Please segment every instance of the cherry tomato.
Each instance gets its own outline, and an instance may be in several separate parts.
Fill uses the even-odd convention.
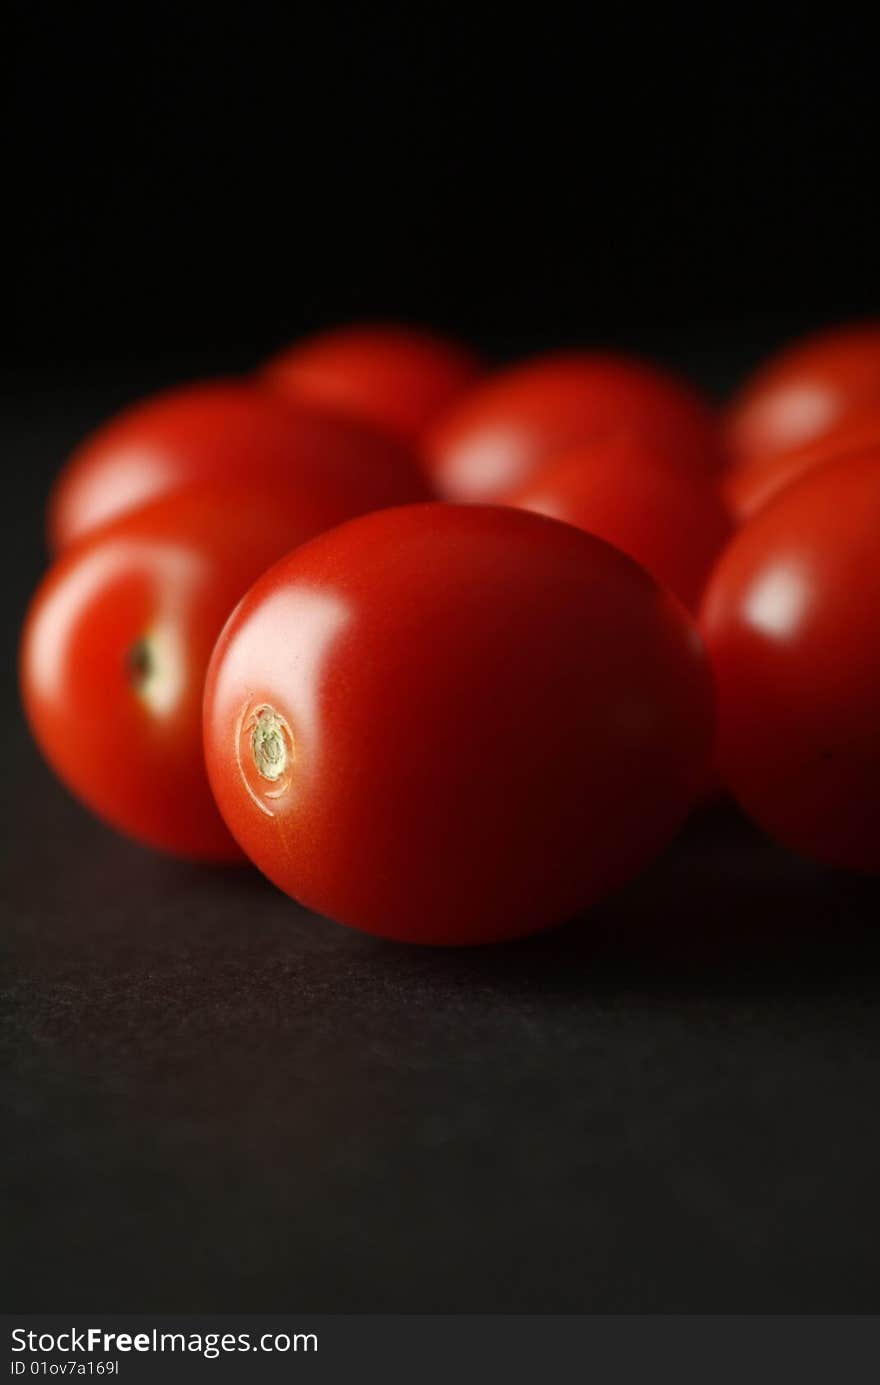
[[[201,731],[201,704],[205,672],[215,638],[236,601],[256,578],[285,552],[344,514],[340,506],[331,520],[322,498],[316,506],[306,488],[297,500],[291,488],[272,495],[221,487],[199,487],[172,493],[101,528],[64,553],[46,576],[31,605],[21,645],[21,676],[24,704],[35,738],[61,780],[103,819],[140,841],[186,857],[217,861],[241,857],[213,802],[204,768]]]
[[[611,355],[572,353],[545,357],[500,373],[470,391],[429,429],[424,441],[427,464],[438,493],[456,501],[493,501],[530,480],[553,455],[622,428],[645,435],[659,451],[675,456],[681,464],[712,469],[720,460],[720,446],[713,411],[691,388],[674,377],[635,360]]]
[[[719,705],[719,763],[725,781],[745,809],[779,842],[822,861],[868,871],[880,870],[880,498],[880,465],[876,457],[843,460],[815,469],[779,495],[740,530],[722,556],[706,592],[701,619],[717,681]]]
[[[294,400],[305,399],[343,411],[409,440],[415,440],[430,421],[470,386],[482,371],[477,358],[466,348],[422,330],[397,326],[365,325],[339,328],[316,335],[279,353],[263,367],[263,379]]]
[[[749,381],[727,409],[724,432],[729,451],[735,463],[764,458],[810,442],[838,425],[846,416],[880,406],[880,321],[833,329],[799,340],[770,359]]]
[[[645,865],[675,832],[704,780],[712,742],[711,684],[700,640],[680,605],[631,559],[571,526],[513,509],[436,504],[385,511],[342,525],[281,561],[254,586],[229,620],[213,656],[205,698],[206,759],[217,802],[234,836],[268,878],[309,907],[364,930],[392,938],[436,944],[483,943],[522,935],[572,916]]]
[[[732,525],[715,483],[708,474],[674,462],[658,453],[649,440],[636,434],[618,433],[577,447],[541,469],[536,477],[506,497],[506,503],[564,520],[600,537],[638,561],[692,610],[696,608],[714,561],[729,536]]]
[[[868,452],[880,452],[880,407],[851,417],[847,416],[841,424],[812,441],[792,449],[731,467],[723,479],[722,490],[731,512],[742,522],[758,511],[782,489],[816,466],[835,459]]]
[[[429,492],[410,453],[392,439],[310,405],[295,406],[252,384],[234,380],[220,380],[169,390],[129,407],[86,439],[63,469],[50,498],[48,524],[50,546],[57,552],[93,528],[173,489],[202,482],[242,483],[279,491],[289,483],[307,483],[314,498],[322,494],[330,505],[351,503],[348,514],[426,498]]]

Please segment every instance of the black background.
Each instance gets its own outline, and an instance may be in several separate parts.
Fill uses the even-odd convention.
[[[429,4],[401,8],[360,5],[210,7],[159,2],[117,9],[19,3],[6,76],[11,229],[5,343],[13,364],[70,367],[189,353],[204,360],[261,351],[302,330],[358,315],[413,318],[473,336],[487,345],[539,346],[555,340],[606,340],[695,350],[732,336],[748,355],[792,327],[877,309],[877,109],[873,47],[853,6],[810,23],[796,7],[766,7],[760,17],[734,8],[675,6],[490,7]]]
[[[4,1234],[9,1307],[32,1310],[581,1311],[867,1311],[877,1308],[880,986],[876,883],[827,873],[771,847],[727,809],[693,824],[674,851],[589,920],[539,940],[467,955],[389,947],[305,915],[253,875],[195,870],[139,851],[92,822],[54,783],[24,734],[10,677],[4,681],[4,1050],[10,1209]],[[237,10],[161,4],[102,13],[35,3],[16,7],[7,58],[4,471],[7,667],[27,596],[42,566],[41,507],[51,476],[79,435],[126,398],[184,374],[247,366],[294,334],[349,317],[404,317],[463,334],[502,357],[563,341],[606,341],[660,354],[720,393],[781,338],[811,324],[877,312],[877,108],[872,44],[847,15],[695,15],[690,7],[509,13],[426,5],[395,16],[368,6]]]

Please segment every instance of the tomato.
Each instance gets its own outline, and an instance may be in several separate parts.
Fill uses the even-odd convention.
[[[169,390],[129,407],[86,439],[64,468],[49,499],[48,526],[50,545],[57,552],[93,528],[175,488],[203,482],[241,483],[279,490],[291,483],[308,485],[313,497],[324,496],[329,506],[348,507],[347,514],[427,498],[428,490],[410,453],[392,439],[310,405],[293,406],[254,385],[236,380],[220,380]]]
[[[423,330],[391,325],[363,325],[337,328],[306,339],[277,354],[263,369],[262,378],[293,400],[306,399],[343,411],[409,440],[415,440],[430,421],[470,386],[482,371],[476,356],[464,347]]]
[[[47,760],[72,791],[106,821],[140,841],[186,857],[210,860],[237,859],[241,856],[213,803],[204,768],[201,731],[201,703],[205,673],[214,641],[235,602],[261,573],[294,545],[314,535],[328,519],[327,508],[313,504],[307,489],[297,498],[292,488],[272,495],[217,486],[176,491],[103,527],[63,553],[46,576],[31,605],[21,644],[21,676],[24,704],[33,733]]]
[[[577,447],[541,469],[536,477],[504,498],[506,503],[564,520],[602,538],[638,561],[690,608],[696,608],[713,563],[730,534],[731,522],[712,477],[658,454],[648,438],[623,432]]]
[[[842,422],[849,415],[880,406],[880,321],[838,328],[801,339],[771,358],[747,383],[731,403],[725,416],[725,436],[730,453],[736,463],[770,456],[814,440]]]
[[[752,461],[731,467],[723,480],[723,494],[733,514],[741,521],[748,519],[782,489],[816,466],[835,459],[861,453],[880,452],[880,407],[847,418],[841,424],[814,440],[785,452],[757,457]]]
[[[497,374],[469,392],[428,430],[423,444],[430,473],[439,494],[457,501],[492,501],[531,479],[554,454],[623,428],[646,436],[660,452],[674,456],[681,464],[706,469],[719,464],[720,446],[713,411],[689,386],[662,371],[626,357],[600,354],[571,353],[544,357]]]
[[[705,594],[702,623],[717,681],[719,704],[719,761],[724,780],[745,809],[781,843],[821,861],[867,871],[880,871],[880,510],[880,464],[876,456],[837,461],[814,470],[779,495],[740,530],[722,556]]]
[[[699,637],[680,605],[629,558],[576,528],[514,509],[436,504],[379,512],[332,530],[281,561],[254,586],[229,620],[213,655],[205,696],[206,760],[218,805],[239,844],[275,884],[318,912],[385,937],[436,944],[474,944],[516,937],[573,916],[646,864],[675,832],[705,779],[712,741],[711,684]]]

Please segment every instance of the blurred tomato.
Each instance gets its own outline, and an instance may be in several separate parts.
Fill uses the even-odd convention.
[[[712,741],[711,685],[700,640],[680,605],[630,559],[576,528],[512,509],[436,504],[375,513],[323,535],[271,569],[240,604],[218,642],[205,690],[206,757],[217,802],[238,842],[271,880],[308,906],[354,926],[388,937],[437,944],[480,943],[515,937],[569,918],[641,868],[672,837],[705,779]]]
[[[49,498],[48,531],[52,551],[59,551],[90,530],[169,491],[194,483],[217,482],[258,486],[279,492],[292,481],[299,497],[307,484],[313,501],[348,514],[426,498],[427,488],[409,451],[393,440],[356,423],[304,404],[295,406],[254,385],[236,380],[221,380],[171,389],[127,408],[97,430],[80,445],[62,471]]]
[[[620,432],[577,447],[541,469],[533,479],[504,498],[506,503],[563,520],[602,538],[641,563],[658,580],[670,588],[689,609],[696,609],[713,562],[731,533],[730,520],[713,478],[703,471],[674,462],[657,452],[647,437]]]
[[[880,462],[877,457],[841,460],[815,469],[781,493],[745,525],[733,539],[715,569],[704,599],[702,621],[718,687],[719,763],[725,782],[746,810],[783,844],[825,862],[868,871],[880,871],[880,512]]]
[[[336,328],[292,345],[269,361],[262,371],[262,379],[293,400],[308,400],[337,409],[411,441],[416,439],[429,422],[470,386],[482,371],[476,356],[463,346],[422,330],[389,325],[365,325]]]
[[[842,422],[848,415],[862,412],[867,408],[880,408],[880,323],[865,323],[826,331],[797,341],[771,358],[748,381],[726,410],[725,437],[734,464],[769,457],[815,440]]]
[[[842,423],[813,441],[781,453],[757,457],[752,460],[730,468],[723,479],[722,491],[732,514],[740,521],[746,521],[781,490],[818,465],[843,457],[880,452],[880,406],[851,417],[846,417]]]
[[[271,563],[322,528],[328,512],[313,504],[308,489],[297,499],[292,487],[270,495],[223,486],[179,490],[114,521],[67,550],[53,565],[32,602],[22,640],[20,667],[24,704],[33,733],[46,758],[69,788],[107,822],[142,842],[186,857],[210,860],[238,859],[240,854],[216,810],[204,770],[201,728],[203,680],[214,640],[238,598]]]
[[[502,372],[476,386],[431,427],[423,440],[429,470],[439,494],[456,501],[492,501],[531,479],[546,461],[572,446],[597,439],[622,428],[648,438],[657,450],[677,459],[681,465],[712,470],[720,461],[720,446],[713,410],[690,386],[663,371],[629,358],[605,354],[571,353],[544,357]]]

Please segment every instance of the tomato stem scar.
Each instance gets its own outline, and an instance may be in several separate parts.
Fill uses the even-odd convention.
[[[290,749],[288,732],[284,720],[269,706],[262,706],[256,715],[251,736],[251,748],[254,761],[260,775],[271,782],[275,782],[280,779],[287,769]]]
[[[130,648],[126,657],[126,666],[130,680],[136,689],[142,689],[155,672],[155,661],[151,644],[149,637],[141,637]]]

